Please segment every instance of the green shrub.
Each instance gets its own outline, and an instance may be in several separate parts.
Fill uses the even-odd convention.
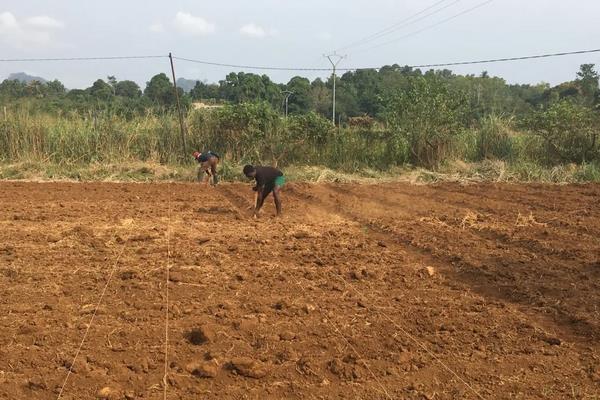
[[[540,155],[545,163],[549,165],[555,165],[565,163],[578,163],[591,162],[600,159],[600,126],[598,118],[591,109],[574,103],[568,100],[563,100],[553,104],[547,109],[536,113],[526,121],[528,129],[543,139],[544,146],[543,151]]]

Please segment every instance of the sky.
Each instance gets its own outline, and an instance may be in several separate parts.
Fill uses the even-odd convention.
[[[336,51],[345,57],[339,67],[377,67],[388,64],[414,65],[518,56],[600,48],[600,1],[596,0],[379,0],[172,0],[168,2],[151,0],[104,1],[60,0],[2,0],[0,7],[0,59],[152,55],[166,55],[170,52],[179,57],[230,64],[287,67],[329,68],[329,62],[322,55]],[[24,72],[50,79],[59,79],[69,88],[86,88],[99,78],[114,74],[119,80],[130,79],[142,85],[159,72],[170,73],[168,58],[159,59],[63,62],[0,62],[0,81],[13,72]],[[452,67],[453,72],[464,74],[479,74],[484,70],[511,83],[558,83],[574,79],[580,63],[600,64],[600,53],[507,63]],[[175,60],[176,76],[217,83],[230,72],[244,69],[209,66]],[[328,76],[330,72],[244,71],[270,75],[274,81],[285,83],[293,76],[300,75],[311,79]]]

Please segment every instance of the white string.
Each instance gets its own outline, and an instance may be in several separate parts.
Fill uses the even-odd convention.
[[[168,185],[168,224],[166,233],[167,237],[167,256],[165,290],[166,294],[165,317],[165,329],[164,352],[164,356],[163,395],[163,399],[167,400],[168,376],[168,355],[169,333],[169,287],[170,273],[171,259],[170,240],[171,218],[171,182]]]
[[[386,389],[385,387],[371,369],[365,359],[341,332],[335,323],[328,318],[322,311],[321,313],[326,321],[327,322],[332,325],[332,326],[336,332],[346,343],[353,351],[359,359],[363,360],[365,366],[376,382],[381,388],[386,397],[391,400],[393,399]],[[301,288],[306,297],[310,297],[313,302],[315,300],[309,296],[307,292],[300,282],[294,279],[295,283]]]
[[[396,322],[384,312],[376,308],[373,308],[390,322],[402,333],[415,343],[440,364],[444,368],[457,378],[479,398],[485,400],[483,396],[478,392],[468,383],[453,370],[449,367],[439,358],[423,344],[412,335],[404,329]],[[369,299],[363,294],[353,285],[347,281],[341,276],[337,274],[330,274],[338,277],[346,286],[350,288],[356,293],[363,298],[364,301]]]
[[[95,317],[104,297],[104,296],[113,276],[117,266],[124,251],[126,246],[123,245],[113,265],[110,273],[106,283],[103,289],[100,297],[93,312],[83,337],[80,343],[76,353],[70,366],[67,375],[64,380],[62,386],[58,395],[57,400],[61,398],[63,392],[69,378],[72,372],[73,368],[82,348],[87,337]]]

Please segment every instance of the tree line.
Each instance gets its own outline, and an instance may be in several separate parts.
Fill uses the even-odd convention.
[[[503,78],[489,76],[486,71],[479,75],[458,75],[447,69],[423,71],[398,65],[384,66],[378,70],[368,69],[347,72],[337,78],[336,113],[340,122],[347,122],[350,118],[367,117],[383,121],[387,105],[396,93],[405,91],[415,78],[434,79],[443,81],[451,91],[460,94],[468,104],[470,117],[476,119],[490,114],[523,116],[563,99],[597,110],[600,103],[598,76],[593,64],[583,64],[573,80],[553,87],[545,83],[535,84],[508,84]],[[74,110],[85,111],[91,108],[111,110],[125,114],[144,113],[148,108],[163,109],[174,108],[176,101],[172,81],[162,72],[152,77],[143,90],[137,83],[130,80],[119,81],[113,76],[96,80],[90,88],[67,90],[61,82],[56,80],[45,83],[34,81],[27,83],[14,80],[4,80],[0,85],[0,100],[7,101],[18,99],[46,99],[39,105],[50,110]],[[325,80],[317,78],[312,81],[300,76],[293,77],[285,84],[275,83],[268,76],[242,72],[232,72],[217,83],[196,82],[194,87],[186,93],[179,88],[179,94],[185,108],[189,108],[192,102],[239,104],[249,102],[266,102],[277,110],[283,110],[283,90],[294,92],[289,99],[289,114],[305,114],[311,111],[328,118],[332,112],[332,78]]]

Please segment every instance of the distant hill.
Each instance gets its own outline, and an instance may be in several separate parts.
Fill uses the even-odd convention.
[[[46,83],[48,81],[47,80],[41,77],[40,77],[29,75],[23,72],[18,72],[20,73],[12,73],[8,76],[7,80],[16,80],[22,82],[28,83],[34,81],[38,81],[42,83]]]
[[[181,88],[184,92],[188,93],[194,88],[196,83],[199,80],[193,80],[182,78],[178,78],[177,81],[177,86]]]

